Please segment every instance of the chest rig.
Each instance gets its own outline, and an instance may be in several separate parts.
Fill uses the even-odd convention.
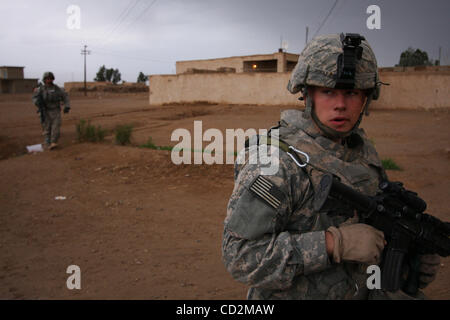
[[[56,85],[52,85],[54,86],[48,87],[44,86],[42,90],[42,96],[47,108],[51,109],[60,107],[60,103],[62,99],[61,91],[59,87]]]
[[[258,136],[258,144],[274,145],[287,154],[298,169],[299,173],[304,172],[309,180],[313,191],[309,200],[294,204],[292,215],[288,228],[292,230],[309,231],[316,231],[325,230],[332,225],[337,226],[350,218],[354,218],[354,210],[342,203],[331,199],[319,207],[317,202],[322,191],[320,181],[325,174],[330,174],[345,184],[366,195],[375,195],[378,190],[380,179],[384,177],[382,165],[374,148],[365,138],[362,130],[347,138],[344,145],[339,145],[317,133],[312,133],[309,129],[303,130],[302,125],[306,125],[304,119],[294,126],[290,125],[282,120],[277,127],[271,128],[267,135]],[[297,119],[301,118],[301,111],[292,114]],[[278,129],[278,136],[273,135],[273,129]],[[306,220],[305,215],[311,215]],[[352,219],[355,223],[358,219]]]

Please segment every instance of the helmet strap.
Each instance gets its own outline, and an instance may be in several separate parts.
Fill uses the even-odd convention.
[[[305,100],[305,109],[303,113],[303,118],[308,119],[312,118],[311,117],[312,111],[312,99],[309,98],[308,87],[304,87],[302,91],[304,102]]]

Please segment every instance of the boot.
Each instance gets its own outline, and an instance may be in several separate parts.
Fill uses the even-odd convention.
[[[51,150],[57,147],[57,143],[51,143],[49,147],[50,151]]]

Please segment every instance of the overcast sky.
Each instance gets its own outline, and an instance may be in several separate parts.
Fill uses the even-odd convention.
[[[260,0],[57,0],[40,1],[10,0],[0,0],[0,65],[25,66],[25,78],[40,78],[45,70],[52,70],[55,74],[57,83],[83,80],[83,57],[80,53],[84,45],[92,52],[87,57],[87,79],[91,82],[101,65],[120,70],[123,80],[134,82],[140,70],[146,74],[166,74],[175,73],[175,61],[270,53],[277,52],[281,38],[288,43],[288,52],[300,53],[305,44],[307,25],[309,29],[309,39],[318,34],[353,32],[364,34],[374,50],[380,66],[392,66],[398,63],[400,53],[410,47],[426,50],[431,59],[438,59],[440,46],[442,64],[450,64],[450,0],[337,0]],[[365,12],[370,5],[379,5],[381,12],[381,30],[368,30],[366,23],[370,14]],[[68,28],[67,23],[75,16],[66,10],[73,4],[80,8],[80,29]]]

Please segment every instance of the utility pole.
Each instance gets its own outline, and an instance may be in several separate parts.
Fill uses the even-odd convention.
[[[84,55],[84,93],[85,97],[87,95],[86,78],[86,55],[90,54],[91,51],[90,50],[86,50],[87,46],[88,45],[84,45],[84,50],[81,51],[81,54]]]
[[[306,32],[305,45],[305,47],[308,42],[308,35],[309,29],[307,25],[306,28]]]

